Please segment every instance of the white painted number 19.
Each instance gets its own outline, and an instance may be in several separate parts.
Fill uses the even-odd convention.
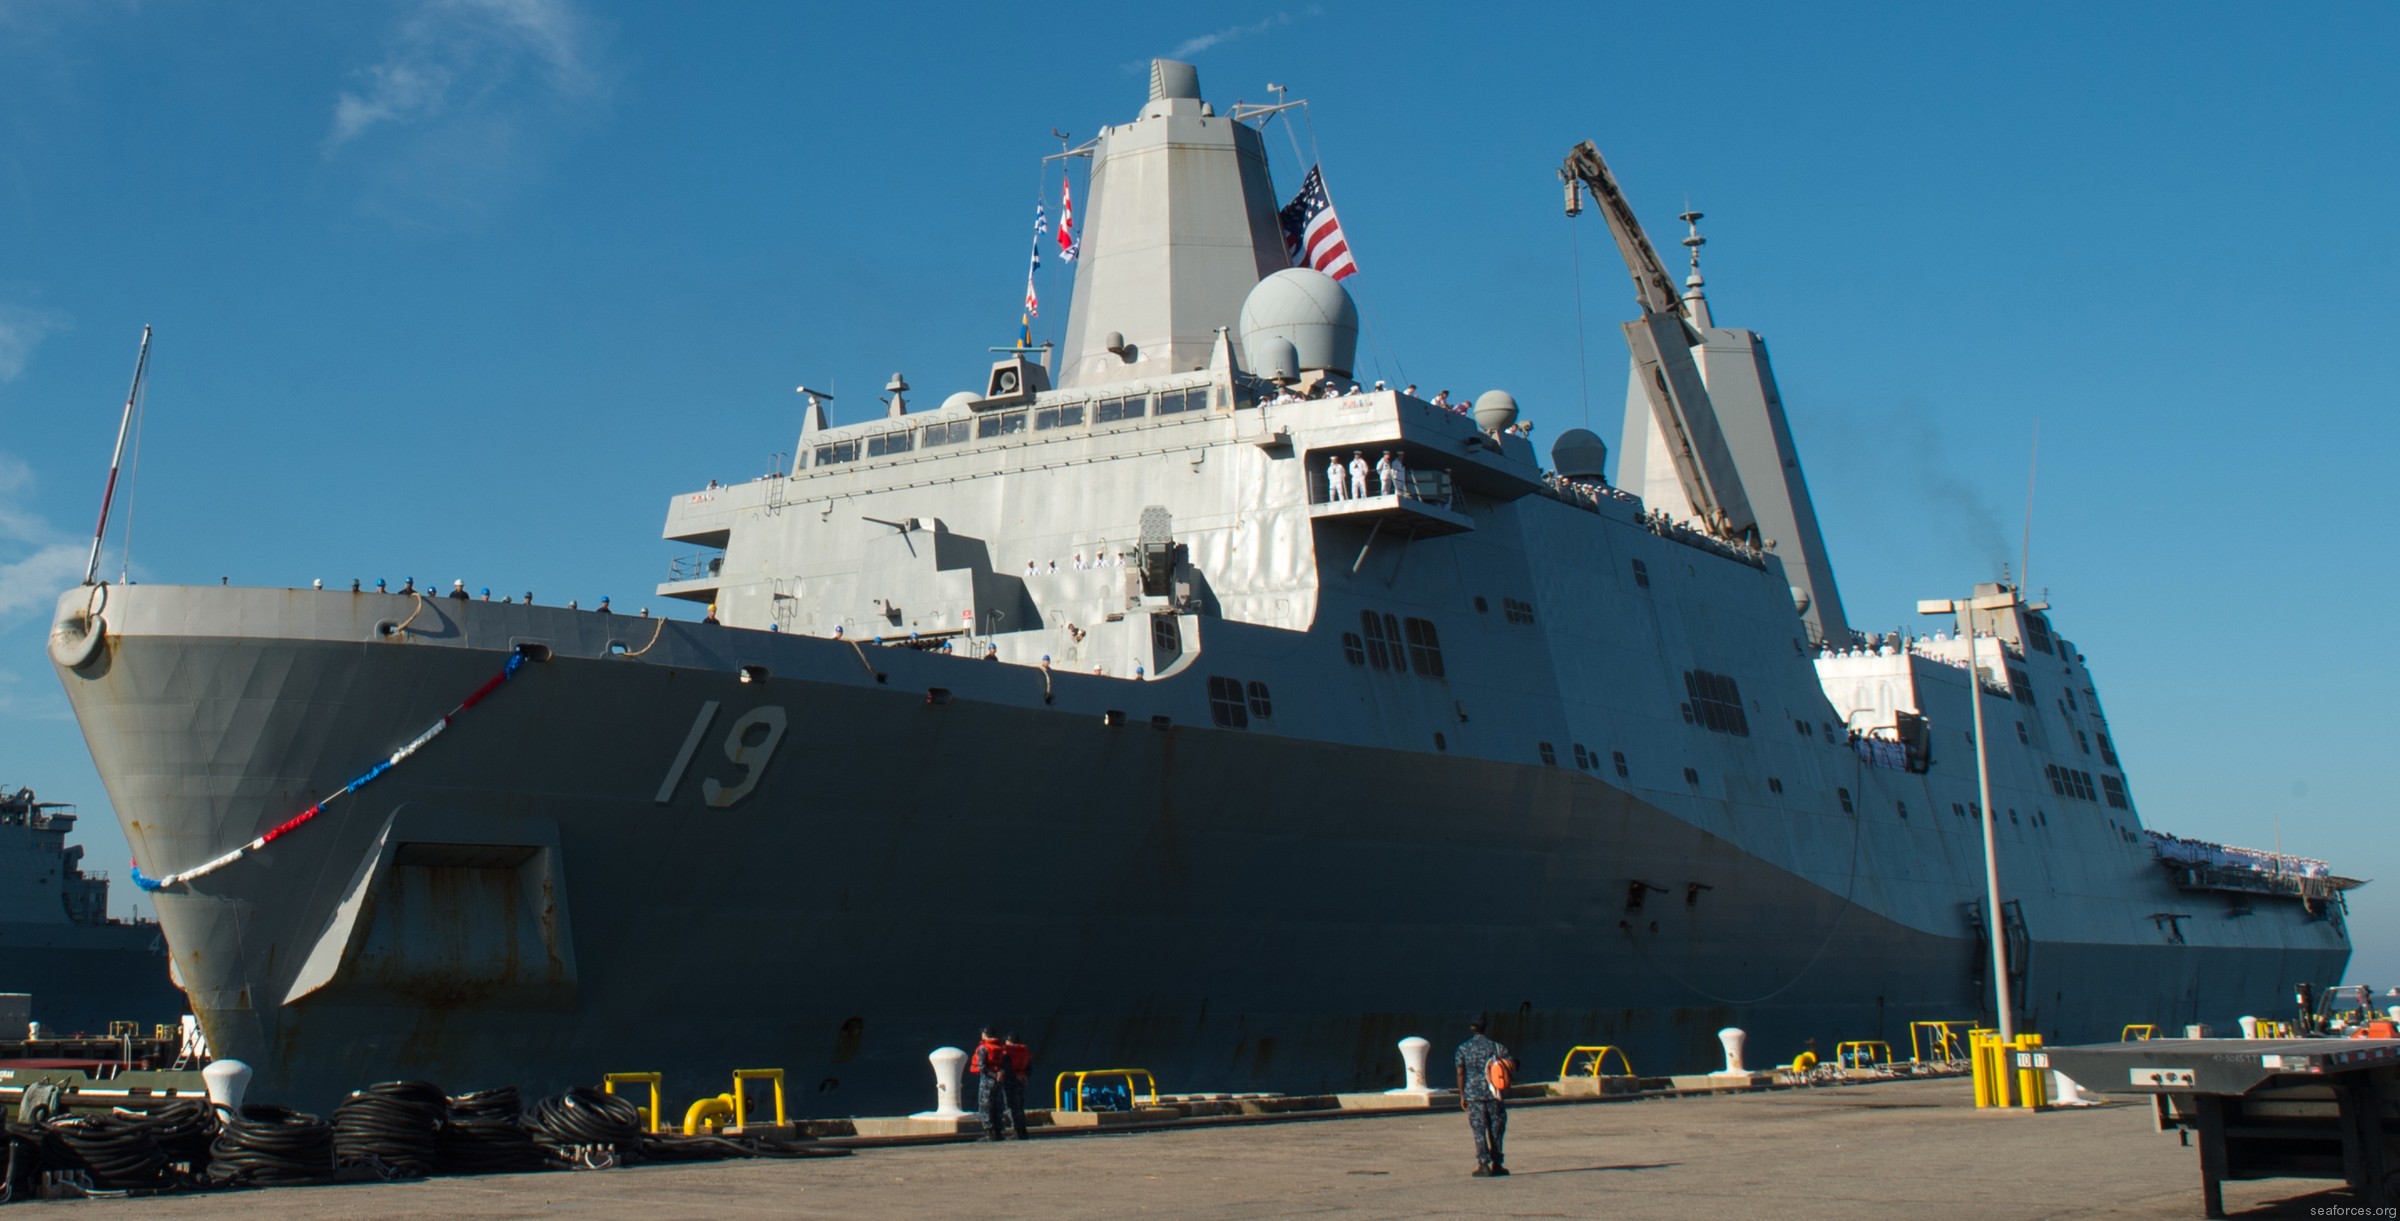
[[[701,792],[709,807],[727,809],[751,794],[786,732],[789,718],[781,706],[759,706],[735,719],[722,744],[726,760],[742,769],[739,778],[730,783],[708,776],[701,781]],[[720,706],[717,701],[705,701],[655,796],[655,804],[669,804]]]

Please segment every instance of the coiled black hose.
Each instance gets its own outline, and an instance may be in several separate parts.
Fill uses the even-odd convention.
[[[515,1086],[505,1086],[449,1098],[450,1121],[445,1130],[441,1150],[441,1171],[451,1174],[484,1174],[529,1172],[546,1169],[548,1164],[532,1133],[523,1126],[521,1095]]]
[[[158,1189],[169,1185],[166,1155],[150,1125],[114,1115],[73,1115],[43,1121],[42,1161],[46,1169],[87,1171],[94,1186],[108,1190]]]
[[[385,1082],[355,1092],[336,1106],[332,1124],[336,1167],[364,1167],[386,1177],[422,1177],[436,1171],[449,1111],[449,1097],[437,1086],[422,1082]]]
[[[455,1120],[468,1119],[505,1119],[513,1122],[522,1118],[523,1107],[520,1092],[514,1084],[450,1097],[448,1101],[451,1116]]]
[[[332,1125],[318,1117],[277,1106],[253,1105],[244,1107],[238,1115],[220,1107],[217,1114],[218,1132],[211,1146],[208,1181],[218,1186],[259,1186],[315,1183],[330,1180],[334,1167],[334,1135]]]
[[[631,1100],[590,1087],[577,1086],[560,1095],[541,1099],[525,1109],[524,1123],[550,1164],[564,1168],[603,1168],[623,1163],[639,1153],[643,1137],[638,1109]]]
[[[148,1128],[158,1141],[171,1171],[180,1170],[195,1176],[205,1173],[216,1128],[216,1118],[211,1108],[200,1099],[163,1101],[141,1109],[119,1107],[112,1113],[126,1122],[139,1124]]]

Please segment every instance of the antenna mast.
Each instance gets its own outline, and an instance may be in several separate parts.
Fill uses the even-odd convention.
[[[146,324],[141,337],[133,379],[123,411],[91,551],[82,583],[87,586],[95,583],[106,527],[130,426],[145,370],[152,329]]]

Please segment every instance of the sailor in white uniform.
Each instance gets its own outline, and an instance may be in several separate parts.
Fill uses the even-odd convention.
[[[1344,479],[1342,461],[1336,453],[1329,460],[1327,471],[1328,501],[1339,501],[1343,499]]]
[[[1395,495],[1395,485],[1392,454],[1388,451],[1383,451],[1374,467],[1378,483],[1378,495]]]
[[[1363,456],[1363,451],[1355,451],[1349,466],[1350,474],[1350,497],[1354,499],[1364,499],[1367,495],[1367,477],[1369,468]]]

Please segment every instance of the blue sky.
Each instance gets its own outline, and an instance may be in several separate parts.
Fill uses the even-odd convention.
[[[930,401],[968,384],[1014,328],[1038,157],[1138,109],[1149,56],[1182,52],[1220,108],[1279,81],[1313,102],[1313,135],[1359,262],[1368,374],[1464,391],[1509,388],[1547,437],[1586,420],[1570,233],[1552,171],[1572,142],[1596,139],[1662,243],[1687,199],[1707,213],[1707,273],[1718,320],[1767,335],[1851,617],[1868,627],[1910,624],[1912,606],[2018,562],[2033,420],[2042,435],[2030,571],[2095,669],[2146,821],[2182,833],[2310,853],[2380,882],[2356,896],[2357,978],[2400,980],[2400,851],[2391,832],[2389,624],[2400,588],[2379,539],[2394,516],[2392,379],[2400,95],[2389,61],[2400,13],[2390,6],[2104,5],[1858,7],[1837,18],[1782,5],[1417,8],[1405,5],[605,6],[562,0],[223,5],[0,0],[0,782],[109,808],[41,649],[51,595],[77,576],[139,327],[159,328],[130,525],[135,579],[287,585],[405,577],[640,606],[672,551],[656,537],[672,493],[763,471],[797,431],[796,383],[833,385],[837,420],[859,418],[896,368]],[[1578,232],[1591,424],[1615,443],[1630,290],[1595,217]],[[105,816],[87,821],[93,858],[123,877],[123,843]],[[1060,333],[1067,283],[1045,265],[1046,333]],[[1302,168],[1274,134],[1280,188]]]

